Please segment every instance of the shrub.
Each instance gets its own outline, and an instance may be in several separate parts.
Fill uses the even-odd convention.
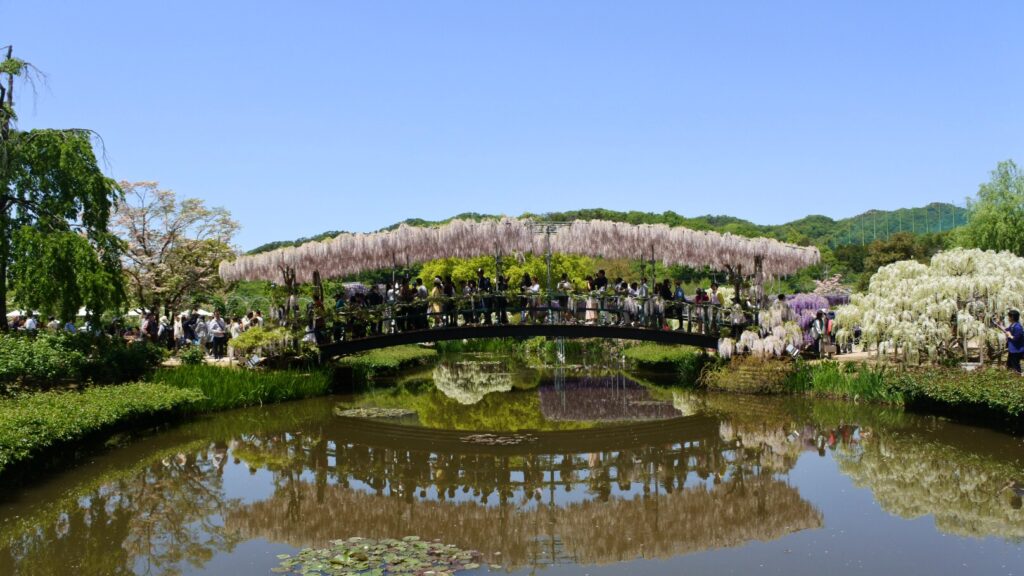
[[[338,359],[338,366],[351,371],[353,377],[358,379],[371,378],[378,375],[394,373],[401,369],[419,365],[423,365],[433,360],[437,354],[435,350],[424,348],[414,345],[404,345],[370,351]]]
[[[695,383],[705,369],[713,367],[718,363],[717,359],[701,349],[684,346],[673,346],[645,343],[627,348],[623,351],[623,355],[637,367],[643,370],[674,373],[679,375],[681,381],[688,383]]]
[[[1024,382],[1019,374],[997,367],[988,367],[969,372],[958,368],[952,369],[934,368],[902,370],[892,381],[892,385],[905,395],[908,401],[929,401],[955,407],[969,408],[980,407],[1017,417],[1024,413]]]
[[[781,393],[787,391],[787,382],[794,370],[794,363],[785,360],[767,359],[751,356],[735,357],[729,362],[704,370],[699,379],[699,383],[710,389],[751,394]]]
[[[36,335],[16,334],[0,334],[0,382],[40,385],[57,383],[63,381],[87,381],[107,383],[115,383],[138,379],[156,367],[164,358],[164,351],[159,347],[146,343],[127,343],[120,339],[103,335],[58,333],[54,334],[42,332]]]
[[[231,339],[230,343],[235,353],[244,356],[259,352],[263,355],[267,356],[276,354],[281,348],[288,348],[294,339],[290,331],[283,327],[270,328],[264,327],[254,327]]]
[[[187,346],[179,351],[178,358],[182,365],[190,366],[194,366],[203,364],[205,360],[205,354],[203,350],[200,346]]]
[[[192,405],[191,409],[195,411],[209,411],[256,405],[310,397],[326,393],[331,385],[329,375],[323,371],[312,371],[308,372],[285,370],[274,371],[252,370],[230,367],[205,365],[183,366],[156,371],[153,378],[155,382],[182,389],[199,390],[206,398]]]
[[[81,376],[82,370],[87,361],[86,355],[71,347],[69,338],[43,334],[34,337],[22,334],[0,334],[0,382],[43,383],[69,379],[78,380]]]
[[[204,396],[196,390],[182,390],[159,384],[134,383],[115,386],[91,387],[79,392],[47,392],[28,394],[0,401],[0,475],[13,465],[27,459],[48,448],[83,438],[123,421],[174,411],[199,401]]]

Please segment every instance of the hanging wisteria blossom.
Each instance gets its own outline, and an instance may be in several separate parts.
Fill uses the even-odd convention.
[[[895,354],[913,363],[925,358],[964,357],[969,347],[998,352],[1005,346],[1004,333],[993,324],[1004,321],[1008,309],[1024,309],[1024,258],[1005,252],[957,249],[935,255],[928,266],[912,261],[902,261],[883,267],[871,278],[869,290],[866,294],[854,294],[849,305],[838,307],[837,320],[841,328],[837,336],[840,341],[850,339],[853,327],[861,327],[863,343],[881,352]]]
[[[534,233],[533,221],[505,218],[485,221],[455,220],[438,227],[415,227],[403,225],[394,230],[365,234],[341,234],[335,238],[238,258],[231,262],[222,262],[218,271],[225,281],[252,280],[279,280],[283,269],[294,269],[298,282],[309,282],[315,269],[325,277],[344,277],[366,271],[396,268],[446,257],[466,258],[487,255],[508,255],[532,252],[542,253],[549,248],[555,253],[631,259],[656,259],[667,265],[706,266],[719,271],[741,269],[753,274],[760,258],[762,275],[775,277],[794,273],[820,260],[817,248],[796,246],[765,238],[750,238],[662,225],[640,225],[603,221],[578,221],[557,228],[550,236]]]

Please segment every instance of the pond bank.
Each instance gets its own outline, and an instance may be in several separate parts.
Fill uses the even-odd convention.
[[[263,372],[205,365],[160,369],[146,382],[86,387],[80,391],[59,391],[27,393],[0,400],[0,479],[7,485],[25,482],[46,472],[75,462],[81,455],[114,443],[118,434],[151,430],[192,415],[305,398],[327,394],[332,388],[331,376],[325,371],[289,371]]]
[[[1024,379],[1019,375],[995,366],[966,371],[958,367],[905,367],[881,364],[838,362],[830,360],[813,362],[772,360],[746,356],[733,358],[729,363],[716,365],[701,373],[700,384],[711,390],[750,394],[798,395],[893,404],[920,411],[960,417],[991,426],[1018,431],[1022,429],[1021,415],[1024,411]]]

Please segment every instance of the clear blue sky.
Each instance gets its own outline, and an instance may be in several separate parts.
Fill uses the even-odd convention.
[[[333,229],[370,231],[409,217],[436,219],[467,211],[510,214],[595,207],[703,214],[730,214],[769,225],[816,213],[845,218],[872,208],[891,209],[941,201],[963,203],[1001,159],[1024,160],[1023,2],[757,1],[742,2],[450,1],[435,0],[338,2],[0,0],[0,45],[14,44],[17,55],[36,64],[50,79],[34,100],[20,90],[20,127],[88,127],[100,132],[106,144],[112,178],[155,181],[182,194],[227,207],[243,226],[237,243],[244,248]]]

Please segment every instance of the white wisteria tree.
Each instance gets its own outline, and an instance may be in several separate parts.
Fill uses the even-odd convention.
[[[173,191],[160,189],[157,182],[120,182],[125,197],[117,204],[113,220],[113,229],[126,243],[123,265],[129,294],[138,305],[167,314],[180,310],[195,297],[212,293],[220,287],[221,281],[217,273],[218,263],[235,255],[230,243],[239,227],[225,208],[207,207],[202,200],[193,198],[177,199]]]
[[[853,327],[861,326],[864,345],[913,363],[924,360],[961,359],[967,356],[969,346],[979,348],[981,360],[1002,352],[1005,346],[1005,335],[992,321],[1004,322],[1008,309],[1024,307],[1024,259],[1007,252],[986,251],[975,249],[958,249],[936,254],[928,265],[913,261],[903,261],[884,266],[873,276],[867,293],[852,295],[850,304],[837,309],[837,320],[840,326],[837,337],[841,342],[851,337]]]

